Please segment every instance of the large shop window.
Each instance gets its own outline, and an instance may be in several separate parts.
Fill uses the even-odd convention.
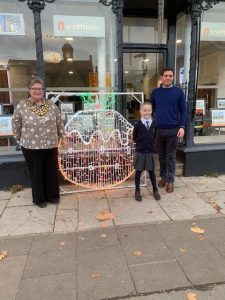
[[[225,63],[224,65],[225,57],[225,22],[224,18],[225,10],[225,3],[220,2],[211,9],[203,14],[202,18],[201,27],[199,69],[196,106],[195,136],[193,141],[197,144],[202,143],[225,143]]]
[[[46,3],[45,9],[41,13],[41,21],[43,45],[43,51],[45,63],[47,92],[86,92],[102,92],[115,91],[117,87],[117,77],[116,34],[116,18],[111,8],[100,4],[98,0],[57,0],[53,3]],[[26,1],[21,3],[17,0],[5,0],[0,2],[0,102],[0,156],[11,153],[19,153],[18,148],[12,136],[10,127],[13,110],[20,100],[27,97],[27,83],[31,76],[37,74],[35,44],[33,21],[33,13],[28,7]],[[62,101],[73,103],[74,113],[83,108],[83,104],[79,96],[63,97]]]

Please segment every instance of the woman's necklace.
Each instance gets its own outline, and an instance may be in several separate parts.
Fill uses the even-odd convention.
[[[29,100],[26,100],[26,103],[30,110],[34,113],[40,117],[41,117],[40,119],[40,123],[43,124],[44,124],[46,120],[45,119],[44,117],[47,112],[48,112],[50,105],[48,101],[47,100],[43,100],[43,105],[39,106],[37,106],[33,105],[33,103],[31,99],[27,99]]]

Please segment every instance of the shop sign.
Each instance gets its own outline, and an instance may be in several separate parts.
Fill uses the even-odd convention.
[[[207,22],[202,22],[201,25],[201,41],[225,41],[225,23]]]
[[[0,13],[0,35],[25,35],[24,22],[23,15],[21,14],[14,14]]]
[[[64,36],[75,37],[105,37],[105,21],[104,17],[100,17],[80,16],[74,16],[55,15],[53,16],[54,30],[54,35],[64,37]]]

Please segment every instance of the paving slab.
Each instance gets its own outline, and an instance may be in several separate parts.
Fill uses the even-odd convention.
[[[78,211],[76,210],[68,210],[58,209],[57,212],[55,221],[54,232],[75,232],[78,225]]]
[[[0,190],[0,201],[3,200],[8,200],[12,197],[12,193],[8,191],[4,191]]]
[[[216,191],[225,190],[225,186],[223,181],[218,178],[202,176],[198,176],[200,177],[182,177],[182,181],[192,189],[193,191],[198,192],[209,192]]]
[[[75,233],[60,233],[55,234],[48,234],[35,236],[33,239],[32,244],[30,251],[30,255],[41,255],[49,252],[53,252],[61,250],[71,251],[74,252],[76,248],[76,237]]]
[[[225,191],[217,191],[217,192],[199,193],[198,194],[202,199],[208,203],[210,203],[213,207],[217,208],[221,212],[220,208],[221,208],[223,212],[225,209]],[[217,207],[218,206],[220,207]]]
[[[34,205],[32,206],[8,207],[4,211],[0,219],[0,237],[22,235],[27,234],[52,232],[53,230],[56,209],[56,205],[49,205],[44,209]]]
[[[77,292],[75,288],[76,277],[75,273],[69,273],[65,274],[45,276],[34,278],[23,279],[20,285],[20,287],[17,295],[16,300],[63,300],[76,300],[77,298],[76,296]]]
[[[26,255],[29,253],[32,241],[32,237],[22,237],[16,238],[18,237],[14,237],[9,239],[7,238],[0,239],[0,252],[3,250],[7,250],[8,254],[7,253],[7,257],[16,256],[21,256]]]
[[[103,247],[99,248],[87,249],[83,249],[78,252],[78,268],[77,272],[78,288],[78,300],[96,299],[109,299],[115,297],[120,297],[124,296],[129,295],[135,291],[133,283],[120,246],[118,244],[117,246]]]
[[[3,259],[0,263],[0,299],[5,300],[15,300],[19,285],[23,272],[26,262],[26,260],[27,256],[17,256],[13,257],[7,257]]]
[[[142,264],[130,266],[131,273],[138,293],[142,293],[158,291],[163,291],[167,289],[172,289],[191,286],[191,283],[187,279],[185,274],[175,260],[168,260],[170,261],[165,261]]]
[[[168,240],[166,241],[172,253],[193,285],[208,284],[218,282],[225,282],[225,258],[207,241],[204,237],[200,240],[189,239],[187,240]]]
[[[87,193],[89,197],[85,198],[84,197],[83,198],[84,194],[80,194],[78,195],[79,203],[79,210],[85,211],[90,210],[94,210],[98,211],[102,210],[109,209],[109,208],[106,197],[104,192],[100,191],[98,192],[93,192],[93,199],[92,197],[92,193]]]
[[[56,249],[51,247],[46,251],[41,251],[41,253],[38,253],[31,251],[27,259],[27,263],[23,274],[23,278],[31,278],[49,275],[55,275],[63,273],[74,273],[76,270],[76,251],[64,246],[59,244]]]
[[[100,230],[95,230],[78,232],[77,235],[77,241],[78,249],[86,249],[91,248],[104,247],[111,246],[119,244],[119,241],[116,229],[114,228],[103,228]]]
[[[76,194],[79,201],[84,200],[84,201],[87,200],[100,200],[105,199],[105,192],[103,191],[88,191],[90,192],[86,192],[78,193]]]
[[[156,201],[151,198],[153,197],[149,195],[148,198],[143,196],[143,202],[138,202],[131,198],[116,198],[108,200],[111,210],[114,214],[116,216],[114,221],[116,225],[134,224],[161,221],[170,220],[169,219],[165,212],[164,212]]]
[[[185,239],[183,240],[192,239],[200,239],[198,238],[202,236],[197,234],[191,231],[191,229],[192,225],[197,226],[197,221],[193,220],[190,221],[186,221],[182,222],[177,221],[175,222],[166,222],[158,224],[155,225],[159,233],[164,240],[180,240]]]
[[[8,204],[9,207],[14,206],[20,206],[29,205],[29,206],[33,204],[32,196],[32,192],[30,188],[27,188],[19,192],[14,193],[11,198]]]
[[[0,203],[0,217],[3,212],[6,206],[7,206],[8,200],[1,200]]]
[[[78,209],[78,201],[77,196],[74,192],[73,194],[68,194],[61,196],[59,205],[58,206],[59,209],[67,210],[65,209],[71,210],[69,209],[74,210]]]
[[[225,298],[225,285],[218,285],[220,286],[208,287],[208,290],[201,291],[193,289],[188,289],[184,291],[174,291],[166,293],[159,293],[161,294],[156,293],[146,296],[139,296],[130,298],[126,298],[123,300],[129,300],[127,299],[134,300],[188,300],[188,294],[192,294],[191,293],[196,295],[196,300],[224,300]]]
[[[105,193],[108,199],[121,198],[127,198],[134,199],[135,188],[125,188],[123,189],[116,189],[106,190]],[[142,196],[149,196],[150,194],[147,188],[145,187],[141,187],[141,192]]]
[[[117,229],[122,248],[127,260],[128,264],[137,264],[157,261],[161,261],[173,259],[173,257],[169,249],[165,243],[160,236],[154,225],[141,225],[138,226],[121,227]]]
[[[175,188],[174,193],[166,193],[165,189],[160,189],[161,196],[161,200],[159,201],[159,205],[163,208],[172,220],[181,220],[190,219],[204,215],[216,214],[217,210],[212,207],[209,203],[207,203],[195,193],[194,193],[192,189],[188,187],[181,188]]]
[[[94,210],[80,210],[79,213],[78,231],[81,230],[85,230],[89,229],[107,227],[115,225],[111,219],[104,221],[98,221],[96,218],[98,214],[101,210],[100,211]],[[110,211],[108,210],[103,210],[106,211]]]

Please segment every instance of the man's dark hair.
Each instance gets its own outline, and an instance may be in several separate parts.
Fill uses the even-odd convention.
[[[159,75],[163,76],[166,71],[172,71],[174,76],[174,69],[171,67],[167,67],[161,70],[161,74]]]

